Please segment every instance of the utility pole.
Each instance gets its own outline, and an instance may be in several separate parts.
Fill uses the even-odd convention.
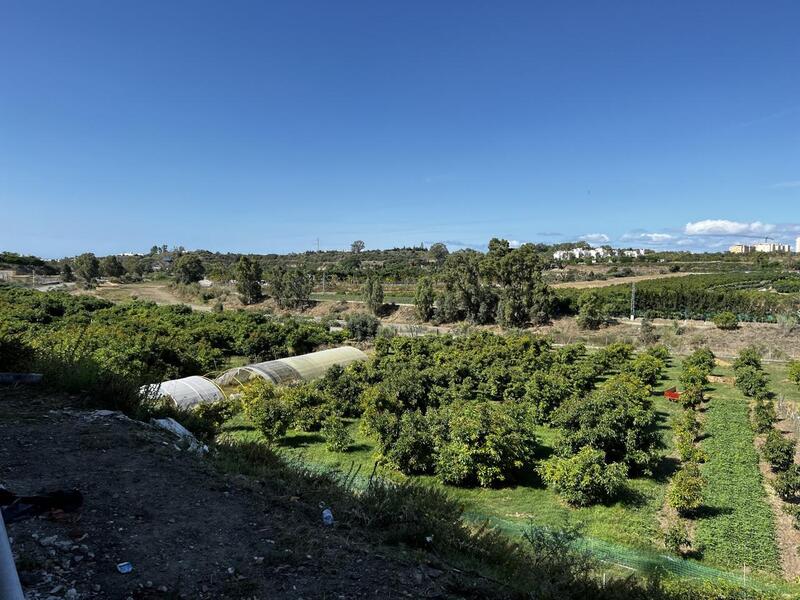
[[[635,312],[636,290],[636,284],[634,281],[632,284],[631,299],[630,318],[632,321],[635,320]]]
[[[320,250],[320,246],[319,239],[317,236],[316,241],[316,247],[318,253]]]

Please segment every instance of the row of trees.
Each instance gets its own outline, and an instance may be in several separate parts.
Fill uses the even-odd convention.
[[[427,277],[419,278],[415,295],[418,317],[424,321],[435,320],[441,322],[466,321],[483,324],[496,322],[507,327],[522,327],[529,323],[538,324],[547,322],[555,313],[555,296],[542,279],[543,263],[535,245],[525,244],[516,249],[511,247],[508,241],[495,238],[489,242],[488,252],[483,254],[473,250],[463,250],[448,255],[439,276],[442,290],[438,295],[434,291],[433,281]]]

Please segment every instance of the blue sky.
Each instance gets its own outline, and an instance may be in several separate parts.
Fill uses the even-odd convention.
[[[765,235],[788,241],[800,234],[800,5],[796,2],[406,2],[285,2],[11,1],[0,1],[0,248],[55,257],[91,249],[100,254],[142,250],[161,243],[224,251],[278,252],[322,248],[341,248],[360,238],[371,248],[436,242],[479,247],[494,235],[517,241],[551,242],[577,239],[656,247],[715,248]]]

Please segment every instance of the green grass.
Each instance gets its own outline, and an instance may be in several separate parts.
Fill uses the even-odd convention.
[[[743,563],[772,580],[780,571],[780,561],[775,541],[772,514],[765,498],[745,399],[731,384],[715,384],[705,415],[705,438],[702,443],[710,458],[703,468],[708,484],[706,497],[708,508],[697,520],[697,540],[705,545],[702,563],[741,572]],[[542,525],[562,526],[566,521],[583,523],[586,535],[597,540],[642,551],[663,554],[659,518],[669,477],[676,467],[676,462],[665,458],[654,476],[630,479],[629,492],[617,502],[578,509],[566,506],[557,495],[532,478],[522,484],[496,489],[448,487],[448,492],[463,504],[466,515],[477,520],[488,519],[509,531],[519,530],[531,520]],[[348,424],[355,443],[347,453],[329,453],[320,434],[292,431],[280,442],[279,449],[290,457],[310,465],[344,471],[357,470],[361,476],[368,476],[374,467],[374,442],[360,433],[357,420]],[[669,418],[681,409],[679,405],[662,398],[660,391],[676,384],[680,370],[679,360],[675,360],[653,396],[666,456],[673,450]],[[225,433],[243,441],[258,441],[260,436],[241,415],[225,424]],[[785,366],[768,366],[776,391],[798,398],[797,388],[785,381]],[[557,431],[542,426],[538,431],[541,447],[538,458],[547,457],[552,451]],[[403,475],[383,470],[381,475],[399,478]],[[439,486],[433,477],[420,477],[423,481]],[[728,371],[718,367],[716,375],[731,375]]]
[[[708,454],[709,459],[702,469],[707,482],[704,511],[697,523],[696,541],[705,546],[704,559],[710,563],[723,567],[740,569],[745,565],[761,572],[774,573],[780,572],[780,558],[775,539],[775,529],[773,515],[767,500],[758,466],[758,456],[753,444],[753,433],[749,423],[749,408],[746,398],[730,384],[716,384],[709,394],[711,398],[705,413],[704,432],[708,437],[702,441],[702,447]],[[731,375],[727,370],[717,369],[718,374]]]

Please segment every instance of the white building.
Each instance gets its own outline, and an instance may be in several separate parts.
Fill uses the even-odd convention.
[[[796,240],[796,246],[795,251],[796,253],[800,253],[800,238],[799,236]]]
[[[755,245],[755,252],[770,253],[776,253],[791,252],[791,247],[787,244],[765,243],[759,243]]]

